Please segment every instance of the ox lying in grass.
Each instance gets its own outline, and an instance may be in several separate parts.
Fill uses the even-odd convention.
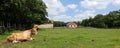
[[[14,43],[16,43],[26,41],[33,40],[32,35],[39,33],[37,31],[38,27],[39,26],[35,24],[33,28],[28,30],[23,31],[18,33],[14,33],[11,35],[7,37],[7,41]]]

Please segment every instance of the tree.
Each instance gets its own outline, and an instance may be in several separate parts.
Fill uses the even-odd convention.
[[[100,14],[99,14],[95,16],[92,21],[92,25],[90,26],[101,28],[107,28],[107,26],[104,22],[104,15]]]
[[[88,19],[84,19],[81,23],[81,25],[86,26],[90,26],[88,25],[89,21]]]
[[[66,23],[65,23],[61,21],[54,21],[54,27],[61,27],[66,26]]]
[[[24,28],[28,27],[29,29],[31,25],[32,27],[32,24],[36,23],[39,24],[47,22],[49,19],[47,18],[48,12],[47,14],[46,8],[47,8],[45,4],[42,0],[1,0],[0,3],[0,14],[1,18],[0,16],[0,22],[3,22],[5,27],[7,27],[7,24],[11,23],[9,24],[13,25],[16,24],[16,26],[23,25],[24,25],[26,26],[22,28]]]
[[[88,26],[100,28],[119,28],[120,26],[120,10],[116,11],[112,11],[105,15],[99,14],[98,14],[93,18],[86,19],[81,22],[82,25],[84,26]]]
[[[118,19],[119,17],[116,13],[116,11],[112,11],[114,12],[111,12],[105,16],[105,20],[106,18],[105,22],[108,26],[109,27],[116,27],[116,23],[118,23],[116,21],[120,19]]]

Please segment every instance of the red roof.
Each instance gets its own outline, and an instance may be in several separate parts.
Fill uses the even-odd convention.
[[[73,21],[75,22],[71,22],[66,25],[77,25],[77,22]]]

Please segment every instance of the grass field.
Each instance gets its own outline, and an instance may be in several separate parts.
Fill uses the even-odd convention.
[[[12,45],[11,45],[8,47],[6,48],[120,48],[120,29],[105,29],[89,28],[79,28],[75,29],[59,28],[56,28],[52,29],[40,29],[38,34],[34,36],[35,40],[31,41],[24,42]],[[5,34],[7,35],[0,35],[0,42],[1,42],[5,41],[6,37],[10,34]],[[3,48],[3,46],[0,47]]]

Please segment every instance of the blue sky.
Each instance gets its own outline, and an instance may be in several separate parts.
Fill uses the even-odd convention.
[[[55,21],[61,21],[65,22],[76,21],[83,21],[81,20],[86,19],[90,17],[93,17],[97,14],[106,14],[110,12],[110,11],[119,10],[120,8],[120,0],[43,0],[47,6],[48,8],[47,7],[48,14],[48,18]]]

